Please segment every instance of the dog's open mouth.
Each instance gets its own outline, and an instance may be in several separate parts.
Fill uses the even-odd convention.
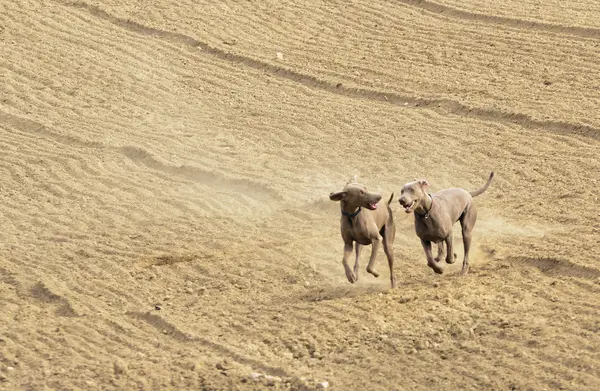
[[[373,210],[377,209],[377,203],[369,203],[367,207],[369,210]]]
[[[414,199],[411,203],[411,204],[404,206],[405,211],[406,213],[410,213],[411,212],[413,207],[415,203],[415,201]]]

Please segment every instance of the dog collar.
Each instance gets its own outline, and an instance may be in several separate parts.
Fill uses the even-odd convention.
[[[428,209],[424,215],[421,215],[416,212],[416,209],[414,213],[418,216],[424,219],[428,219],[430,215],[430,213],[433,203],[433,199],[431,195],[432,194],[428,194],[432,202],[431,201],[431,205],[429,209],[429,211]]]
[[[362,207],[359,207],[357,211],[353,213],[349,213],[342,210],[342,215],[346,216],[351,225],[352,225],[352,218],[356,217],[361,211],[362,209]]]

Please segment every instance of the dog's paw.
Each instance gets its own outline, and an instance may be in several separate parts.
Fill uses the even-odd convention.
[[[455,253],[454,252],[453,256],[449,257],[446,258],[446,263],[451,264],[453,264],[457,259],[457,254]]]
[[[443,274],[443,268],[442,268],[435,263],[431,263],[433,264],[428,264],[429,267],[433,269],[433,271],[437,274]]]
[[[367,268],[367,272],[371,274],[375,277],[379,277],[379,271],[378,273],[375,269],[371,269]]]
[[[357,274],[355,273],[351,270],[347,270],[346,273],[347,278],[350,283],[355,283],[358,279]]]

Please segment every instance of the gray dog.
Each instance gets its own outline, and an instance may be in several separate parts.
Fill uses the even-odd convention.
[[[365,186],[356,182],[356,176],[339,192],[331,193],[329,196],[332,201],[341,201],[341,233],[344,243],[343,263],[348,280],[352,283],[356,282],[358,278],[359,259],[362,246],[372,244],[371,256],[366,270],[377,278],[379,274],[374,267],[378,248],[382,242],[388,261],[390,271],[391,287],[396,288],[396,280],[393,269],[394,257],[392,246],[395,234],[395,227],[391,210],[389,205],[393,197],[393,193],[385,206],[380,208],[378,204],[382,197],[380,194],[368,192]],[[356,242],[355,249],[356,256],[354,268],[350,268],[348,261],[353,249],[353,242]]]
[[[429,183],[425,179],[407,183],[402,188],[399,202],[404,208],[406,213],[414,212],[416,234],[421,240],[427,259],[427,264],[438,274],[443,273],[443,269],[438,263],[443,257],[446,250],[445,259],[448,264],[454,263],[456,255],[453,251],[453,226],[457,221],[461,222],[464,250],[464,259],[461,274],[467,274],[469,267],[469,251],[471,243],[472,230],[476,222],[477,212],[472,199],[486,191],[493,179],[494,172],[490,172],[488,182],[478,190],[470,192],[460,188],[453,188],[442,190],[432,195],[426,193]],[[432,243],[438,243],[438,256],[434,259],[432,253]],[[444,251],[444,241],[447,247]]]

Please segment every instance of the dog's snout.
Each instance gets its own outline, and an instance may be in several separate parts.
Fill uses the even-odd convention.
[[[400,197],[399,199],[399,203],[403,206],[405,206],[406,202],[406,199],[404,197]]]

